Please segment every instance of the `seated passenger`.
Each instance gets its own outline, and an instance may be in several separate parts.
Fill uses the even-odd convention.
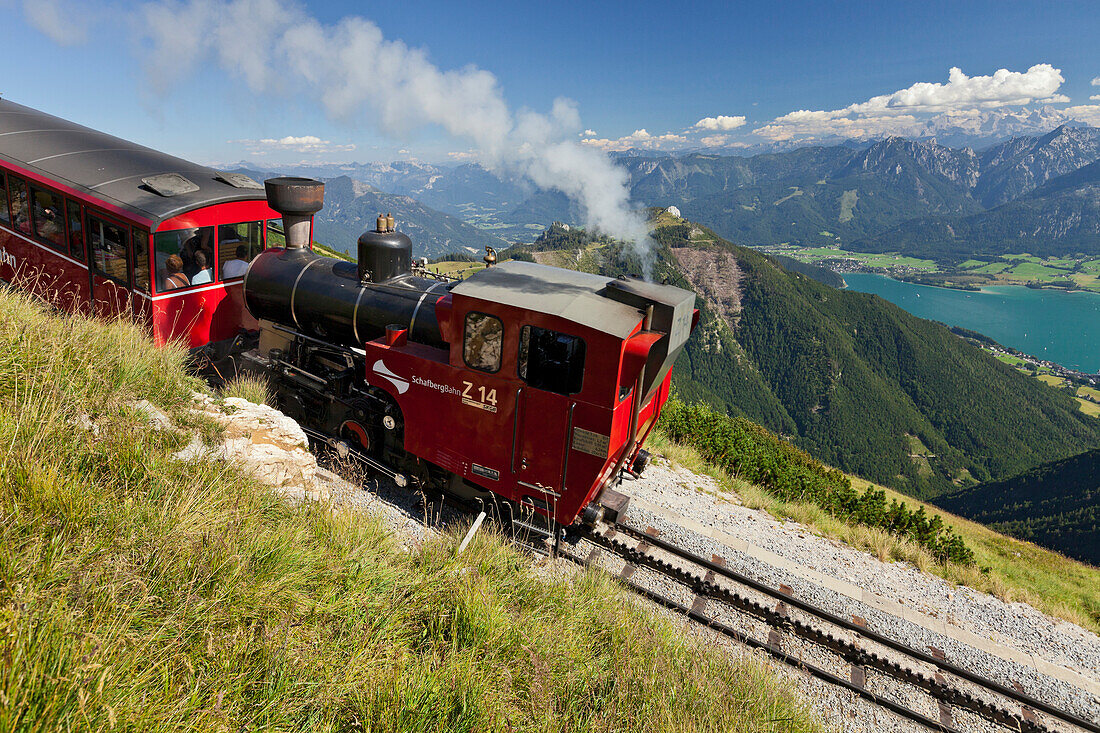
[[[190,285],[189,279],[183,272],[183,263],[182,258],[178,255],[173,254],[167,258],[165,265],[168,274],[165,280],[164,290],[172,290]]]
[[[196,273],[191,279],[191,285],[205,284],[213,282],[213,276],[212,269],[207,267],[207,261],[205,252],[200,249],[194,253],[194,260],[196,268]]]
[[[226,261],[222,267],[222,276],[223,280],[227,280],[242,277],[247,270],[249,264],[248,257],[248,248],[246,244],[241,244],[236,247],[236,258]]]

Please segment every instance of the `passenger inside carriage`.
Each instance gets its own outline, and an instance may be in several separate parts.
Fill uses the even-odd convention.
[[[248,245],[242,243],[237,245],[235,252],[235,258],[225,262],[222,267],[222,280],[228,280],[238,278],[243,276],[247,270],[249,262],[248,255]],[[223,240],[222,245],[226,244]]]
[[[183,259],[178,255],[173,254],[167,258],[165,265],[167,275],[164,280],[161,290],[173,290],[190,285],[190,280],[183,272]]]
[[[212,269],[207,267],[207,259],[203,250],[199,249],[194,254],[194,262],[198,271],[191,277],[191,285],[205,284],[213,282],[213,274]]]

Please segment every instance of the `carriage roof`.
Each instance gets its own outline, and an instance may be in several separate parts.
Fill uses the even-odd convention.
[[[149,220],[154,228],[167,219],[192,210],[225,202],[265,199],[263,186],[242,176],[227,174],[109,135],[7,100],[0,100],[0,160],[12,163]]]

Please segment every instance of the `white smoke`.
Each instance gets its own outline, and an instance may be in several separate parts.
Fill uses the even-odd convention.
[[[243,80],[254,91],[286,95],[304,91],[316,97],[331,117],[351,124],[365,116],[387,133],[401,136],[410,128],[436,124],[454,138],[469,141],[479,162],[495,172],[522,176],[542,188],[557,189],[580,204],[589,228],[632,243],[649,276],[655,258],[654,247],[643,216],[631,207],[626,173],[599,150],[581,144],[578,138],[583,129],[575,103],[562,97],[554,101],[550,113],[512,112],[493,73],[471,66],[458,70],[441,70],[430,62],[425,52],[396,39],[386,39],[377,24],[360,17],[347,17],[332,25],[323,25],[292,0],[162,0],[141,6],[142,27],[150,50],[142,57],[151,62],[150,73],[153,83],[163,90],[209,61]]]

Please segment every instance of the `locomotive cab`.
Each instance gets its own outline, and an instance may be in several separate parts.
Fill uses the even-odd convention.
[[[513,260],[482,271],[450,289],[435,305],[436,319],[448,352],[431,354],[417,343],[376,340],[367,344],[368,380],[390,393],[400,406],[407,422],[420,415],[415,432],[406,430],[405,449],[473,483],[569,525],[636,456],[668,395],[671,367],[693,327],[694,293],[672,287],[604,277]]]

